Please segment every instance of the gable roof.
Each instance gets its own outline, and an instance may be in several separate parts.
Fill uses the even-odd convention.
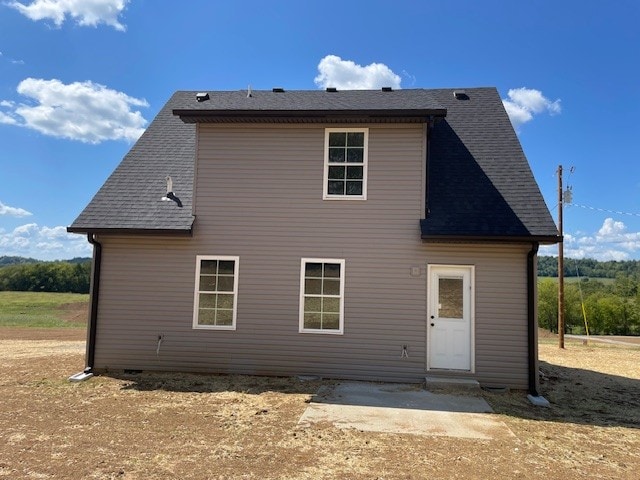
[[[175,94],[162,109],[87,206],[67,230],[76,233],[92,232],[96,233],[117,232],[189,234],[193,225],[192,202],[195,149],[195,125],[187,125],[172,113],[173,106],[179,94]],[[173,201],[161,201],[166,192],[166,175],[172,176],[174,192],[183,204],[181,208]]]
[[[434,97],[447,108],[447,118],[436,123],[431,133],[427,188],[427,218],[421,221],[422,238],[426,240],[512,240],[554,242],[559,240],[558,231],[545,203],[496,88],[465,88],[466,95],[456,98],[451,89],[431,90]]]
[[[422,238],[426,240],[479,239],[495,239],[557,241],[557,232],[495,87],[466,89],[466,100],[455,98],[453,89],[425,89],[386,91],[295,91],[287,92],[253,91],[247,99],[247,91],[225,92],[208,92],[209,99],[198,103],[195,91],[179,91],[173,95],[88,205],[67,231],[80,233],[157,233],[190,234],[194,220],[192,211],[196,133],[194,122],[349,122],[354,121],[379,122],[425,122],[439,118],[431,132],[427,195],[428,217],[421,222]],[[160,201],[166,190],[165,175],[172,177],[175,194],[181,199],[182,208],[172,201]]]

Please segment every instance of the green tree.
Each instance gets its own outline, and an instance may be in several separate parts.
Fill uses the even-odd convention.
[[[538,323],[541,328],[549,329],[549,331],[557,333],[558,291],[557,281],[549,279],[543,279],[538,284]]]

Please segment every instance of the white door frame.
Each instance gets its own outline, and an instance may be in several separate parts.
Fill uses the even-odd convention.
[[[426,370],[428,370],[475,373],[475,265],[440,264],[427,264],[427,290],[426,294],[427,300],[426,316],[425,320],[427,333],[426,338]],[[469,321],[470,341],[470,370],[445,370],[438,368],[432,368],[430,364],[431,343],[431,325],[432,321],[431,317],[432,313],[433,302],[432,279],[434,270],[446,271],[448,269],[452,271],[466,270],[469,274],[469,295],[462,297],[469,300],[469,313],[470,317]]]

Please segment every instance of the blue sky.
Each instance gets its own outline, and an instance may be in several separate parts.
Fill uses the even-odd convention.
[[[91,250],[84,236],[67,234],[64,229],[79,214],[174,90],[233,90],[255,88],[315,89],[330,85],[342,88],[377,88],[390,85],[400,88],[495,86],[500,92],[552,215],[557,219],[557,165],[565,166],[565,179],[572,187],[574,205],[565,207],[566,256],[611,260],[640,259],[640,62],[640,4],[637,0],[599,1],[401,1],[258,1],[82,0],[7,0],[0,5],[0,254],[52,259],[89,255]],[[542,254],[556,254],[557,247],[543,248]]]

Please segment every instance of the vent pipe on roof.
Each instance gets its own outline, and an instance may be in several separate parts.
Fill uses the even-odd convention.
[[[250,83],[248,86],[247,93],[247,98],[251,98],[252,96],[252,91]]]
[[[196,94],[196,100],[199,102],[203,102],[210,99],[208,98],[210,98],[208,93],[206,92],[201,92]]]
[[[326,92],[337,92],[337,88],[335,87],[327,87],[326,90]]]
[[[274,87],[272,90],[273,93],[283,93],[285,92],[284,88],[280,87]]]

